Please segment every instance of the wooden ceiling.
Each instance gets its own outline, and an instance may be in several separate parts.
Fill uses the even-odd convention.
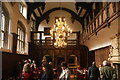
[[[71,19],[76,20],[81,23],[83,27],[84,25],[84,24],[83,20],[87,13],[89,13],[91,16],[92,8],[93,3],[91,1],[90,3],[84,2],[26,2],[26,3],[28,7],[28,13],[27,17],[29,21],[31,17],[31,16],[35,16],[34,17],[36,21],[36,29],[37,29],[40,23],[44,20],[47,20],[45,21],[49,22],[50,14],[51,13],[58,10],[62,10],[66,11],[71,14],[72,18],[71,16]]]

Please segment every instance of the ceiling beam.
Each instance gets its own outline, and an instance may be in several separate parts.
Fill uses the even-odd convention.
[[[27,15],[27,19],[30,20],[31,15],[34,11],[35,9],[41,6],[41,7],[44,6],[45,6],[45,2],[36,2],[32,3],[26,2],[27,6],[28,4]]]
[[[84,19],[86,17],[87,13],[87,11],[86,11],[83,17]]]
[[[42,11],[41,13],[40,8],[37,8],[37,9],[39,13],[41,17],[42,15]]]
[[[33,10],[33,14],[36,19],[37,17],[37,16],[35,12]]]
[[[66,11],[71,14],[72,18],[80,22],[80,24],[83,24],[83,18],[78,16],[75,12],[69,9],[61,7],[56,7],[58,8],[54,8],[49,10],[42,15],[44,16],[39,17],[38,16],[36,20],[37,20],[36,24],[37,22],[36,27],[37,30],[39,25],[43,20],[44,20],[48,18],[50,14],[51,13],[58,10],[62,10]]]
[[[81,7],[87,10],[85,11],[88,12],[91,17],[92,15],[92,7],[93,3],[91,2],[92,3],[80,2],[76,2],[75,5],[77,8]]]
[[[75,5],[77,7],[81,7],[85,9],[89,12],[90,12],[92,11],[92,7],[93,3],[80,2],[76,2]]]
[[[83,8],[81,8],[78,14],[79,17],[81,13],[83,9]]]

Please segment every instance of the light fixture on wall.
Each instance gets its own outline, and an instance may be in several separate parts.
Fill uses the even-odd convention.
[[[66,23],[66,22],[65,18],[60,17],[58,20],[57,18],[53,29],[50,30],[50,32],[51,36],[55,39],[54,46],[57,48],[63,48],[67,46],[67,38],[70,34],[71,32],[72,34],[72,31],[68,26]]]

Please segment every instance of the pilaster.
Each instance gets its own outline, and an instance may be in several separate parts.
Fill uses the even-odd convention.
[[[12,52],[15,53],[16,53],[17,47],[17,39],[18,35],[16,33],[12,33],[13,38],[11,39],[13,39],[12,42]]]

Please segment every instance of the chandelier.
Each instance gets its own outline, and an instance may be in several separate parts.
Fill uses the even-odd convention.
[[[66,21],[64,17],[62,20],[61,16],[58,20],[57,18],[53,29],[50,30],[50,32],[51,36],[55,39],[54,46],[57,48],[63,48],[67,46],[67,38],[70,34],[71,32],[72,34],[72,31],[68,26],[66,23]]]

